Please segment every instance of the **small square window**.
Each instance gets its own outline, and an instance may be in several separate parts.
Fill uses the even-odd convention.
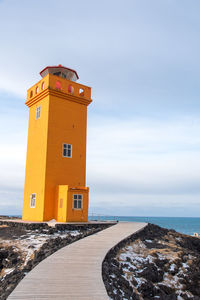
[[[35,208],[36,200],[36,194],[34,193],[30,195],[30,206],[31,208]]]
[[[36,120],[40,118],[41,110],[41,106],[38,106],[36,109]]]
[[[74,194],[73,197],[73,209],[77,209],[81,210],[83,207],[83,195],[78,194]]]
[[[63,157],[70,157],[71,159],[72,155],[72,145],[70,144],[63,144]]]

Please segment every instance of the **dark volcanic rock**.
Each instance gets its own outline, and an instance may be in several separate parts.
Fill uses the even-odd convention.
[[[0,250],[0,269],[1,269],[5,268],[3,267],[10,268],[14,267],[21,262],[21,260],[18,253],[14,251],[12,247],[7,247],[9,248]]]
[[[34,252],[33,259],[32,257],[23,268],[22,260],[20,256],[13,247],[9,247],[0,250],[0,272],[4,268],[15,268],[12,272],[6,275],[2,279],[0,276],[0,300],[5,300],[12,291],[25,275],[28,272],[36,266],[39,262],[59,249],[75,241],[109,227],[112,224],[91,224],[87,225],[63,224],[59,224],[54,228],[49,227],[47,223],[18,223],[0,220],[0,225],[5,225],[8,227],[0,227],[0,238],[6,240],[13,240],[17,238],[22,239],[27,239],[27,233],[31,233],[30,231],[38,235],[43,234],[51,235],[52,237],[48,239],[46,243],[43,244],[39,250]],[[70,230],[71,231],[75,230],[79,230],[79,234],[75,236],[70,235]],[[69,232],[69,235],[66,237],[61,237],[66,231]],[[61,235],[53,238],[53,236],[55,233]],[[20,270],[19,265],[21,268]]]
[[[175,294],[175,289],[172,288],[163,284],[159,284],[158,286],[165,294],[166,295],[170,295]]]
[[[103,279],[108,293],[111,299],[148,299],[177,300],[179,295],[186,300],[191,299],[196,300],[200,300],[200,239],[181,234],[173,230],[164,229],[152,224],[148,224],[144,229],[137,233],[122,241],[108,253],[103,263],[102,268]],[[117,257],[121,252],[126,253],[126,246],[129,246],[128,254],[118,261]],[[131,244],[135,245],[133,249],[137,249],[132,259],[129,248]],[[148,254],[151,259],[145,258]],[[142,260],[141,253],[144,255]],[[137,252],[139,256],[137,260]],[[189,293],[187,297],[186,291]],[[118,295],[116,297],[116,290]]]
[[[164,272],[163,271],[158,269],[154,264],[150,263],[149,264],[145,264],[144,269],[142,272],[138,273],[139,276],[144,278],[148,281],[151,281],[155,283],[156,282],[161,282],[163,279]]]

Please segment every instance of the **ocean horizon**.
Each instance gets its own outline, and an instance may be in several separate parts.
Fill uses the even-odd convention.
[[[96,220],[100,221],[109,220],[123,221],[130,222],[142,222],[151,223],[167,229],[172,229],[178,232],[190,235],[194,235],[192,234],[197,233],[200,235],[200,217],[162,217],[140,216],[108,216],[102,215],[90,214],[89,216],[89,220]],[[11,217],[21,217],[21,215],[8,215]]]
[[[200,217],[160,217],[140,216],[114,216],[116,217],[110,216],[100,216],[102,215],[96,216],[89,216],[89,220],[94,220],[95,218],[99,220],[106,220],[113,219],[118,221],[135,222],[142,222],[151,223],[167,229],[172,229],[178,232],[190,235],[192,235],[197,232],[200,236]]]

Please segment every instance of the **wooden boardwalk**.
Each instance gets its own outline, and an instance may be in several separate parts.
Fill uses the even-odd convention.
[[[42,300],[46,299],[57,300],[105,300],[109,298],[105,289],[101,274],[102,270],[102,263],[106,254],[112,247],[125,238],[143,228],[148,224],[145,223],[121,222],[107,229],[73,243],[59,250],[38,264],[33,270],[28,273],[11,294],[8,298],[10,300]]]

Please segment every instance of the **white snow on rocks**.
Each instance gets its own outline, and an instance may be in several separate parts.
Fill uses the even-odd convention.
[[[34,258],[34,254],[39,251],[42,246],[48,241],[51,239],[55,239],[59,237],[63,239],[69,237],[75,237],[82,233],[78,230],[71,231],[67,230],[63,232],[60,232],[51,234],[39,233],[38,230],[27,230],[27,234],[21,236],[16,239],[9,240],[5,239],[5,240],[0,239],[0,249],[6,248],[12,246],[13,251],[19,253],[20,258],[22,259],[22,263],[19,267],[21,270],[27,265],[28,261]],[[16,268],[6,268],[4,267],[0,273],[0,280],[1,280],[7,275],[11,273]],[[42,230],[47,232],[49,231],[47,230]]]
[[[138,288],[144,283],[148,281],[140,275],[146,269],[146,265],[151,264],[155,266],[159,270],[163,269],[156,266],[155,260],[168,261],[167,266],[168,264],[168,272],[165,267],[164,279],[159,283],[166,286],[170,287],[176,291],[177,299],[182,300],[181,293],[186,295],[190,297],[194,296],[189,292],[184,290],[183,284],[180,283],[180,279],[179,275],[182,275],[189,267],[188,263],[181,263],[177,265],[176,263],[181,261],[175,249],[174,252],[171,243],[170,245],[172,248],[164,247],[160,249],[156,249],[152,248],[148,249],[144,243],[153,243],[153,241],[146,239],[144,242],[139,239],[120,250],[116,258],[120,265],[123,271],[123,277],[128,281],[130,285],[137,294],[141,296],[138,290]],[[160,241],[155,240],[157,244],[168,245],[170,244],[162,240]],[[160,287],[156,281],[154,284],[155,287]],[[159,298],[161,296],[155,296],[155,298]]]

